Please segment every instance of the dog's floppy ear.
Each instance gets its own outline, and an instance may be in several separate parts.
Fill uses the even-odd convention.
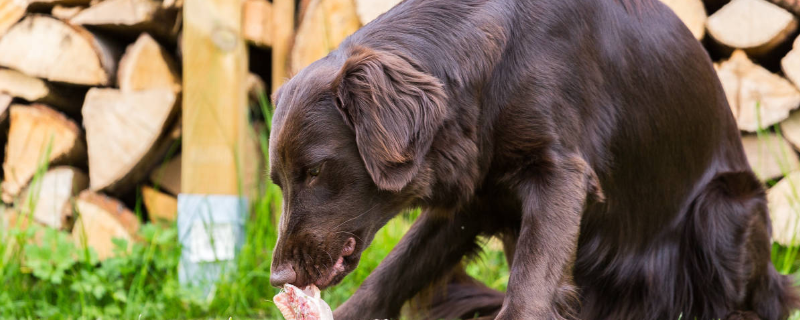
[[[378,187],[384,190],[399,191],[409,183],[419,170],[422,161],[429,149],[434,135],[442,125],[445,117],[445,94],[441,83],[434,77],[418,70],[406,59],[396,54],[359,47],[350,50],[350,54],[333,84],[333,89],[337,99],[337,105],[345,120],[355,132],[358,149],[369,173]]]

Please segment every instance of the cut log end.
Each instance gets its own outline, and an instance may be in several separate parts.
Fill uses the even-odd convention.
[[[37,15],[31,15],[10,29],[7,34],[0,39],[0,65],[21,71],[26,74],[54,81],[83,85],[108,85],[112,83],[112,76],[115,72],[119,50],[109,42],[80,27],[75,27],[49,16]]]
[[[2,197],[5,202],[10,203],[28,183],[34,175],[38,168],[47,162],[51,165],[66,164],[64,165],[81,164],[86,158],[86,150],[81,131],[75,123],[56,111],[42,105],[25,106],[13,104],[10,108],[10,126],[5,160],[3,166],[5,176],[2,185],[3,192]]]
[[[800,234],[798,233],[800,226],[797,213],[800,212],[800,196],[797,192],[796,186],[800,183],[800,172],[793,172],[785,177],[767,192],[767,197],[770,217],[772,224],[772,235],[773,241],[785,246],[793,246],[800,244]]]
[[[143,186],[141,190],[144,204],[148,214],[149,220],[154,223],[171,223],[176,221],[177,217],[177,200],[174,196],[167,194],[148,186]]]
[[[114,246],[112,239],[117,238],[127,240],[130,245],[136,238],[136,233],[141,225],[137,216],[118,201],[109,197],[89,191],[84,191],[75,199],[76,220],[72,232],[72,237],[76,244],[81,245],[85,244],[96,252],[101,261],[114,255]]]
[[[717,72],[740,130],[752,132],[762,129],[766,129],[788,117],[790,111],[800,106],[800,91],[785,79],[751,62],[743,51],[735,51],[729,60],[725,61],[718,65]]]
[[[765,54],[783,42],[797,29],[798,23],[796,18],[789,12],[764,0],[733,0],[708,18],[707,27],[709,35],[718,43],[728,48],[747,50],[748,54],[756,56]]]
[[[143,173],[156,164],[155,160],[161,151],[161,142],[167,127],[177,114],[177,101],[174,91],[164,89],[128,92],[111,89],[92,88],[87,94],[83,109],[84,124],[87,137],[90,181],[92,190],[103,190],[113,194],[124,193],[147,176]]]
[[[137,41],[128,47],[119,64],[118,79],[118,84],[121,90],[126,91],[136,91],[152,89],[168,89],[174,92],[180,92],[181,88],[181,79],[178,71],[177,64],[167,51],[162,48],[150,35],[143,33],[137,40]]]
[[[27,195],[25,203],[32,206],[34,220],[44,225],[57,229],[69,229],[71,217],[71,199],[79,193],[88,187],[88,176],[77,168],[64,166],[53,168],[43,175],[39,181],[36,181],[29,186],[26,193]]]
[[[791,172],[800,169],[800,160],[789,144],[785,140],[774,134],[765,134],[760,137],[753,135],[747,135],[742,137],[742,143],[749,163],[753,170],[760,179],[765,181],[782,177],[785,172]]]
[[[0,69],[0,93],[5,93],[17,98],[25,100],[29,102],[36,102],[52,106],[71,115],[79,115],[82,102],[82,98],[85,93],[84,91],[51,84],[41,79],[29,76],[15,70],[7,69]]]
[[[703,2],[700,0],[660,0],[664,3],[676,14],[692,33],[696,39],[701,40],[705,35],[707,16]]]
[[[291,52],[291,70],[296,73],[313,62],[323,57],[338,46],[345,38],[361,27],[353,2],[349,0],[330,0],[326,1],[316,0],[311,0],[307,8],[296,36]]]
[[[355,0],[356,9],[360,22],[364,25],[370,22],[396,5],[402,1],[400,0]]]
[[[166,191],[173,195],[177,195],[181,193],[181,155],[178,154],[161,165],[151,173],[150,178],[151,183],[158,188]]]

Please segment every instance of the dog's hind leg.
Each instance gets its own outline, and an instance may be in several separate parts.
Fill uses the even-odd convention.
[[[763,187],[750,171],[719,173],[697,198],[686,230],[689,237],[685,238],[684,247],[688,261],[687,267],[695,284],[694,313],[702,315],[718,314],[723,310],[740,311],[731,313],[729,319],[747,319],[782,320],[788,318],[790,310],[797,307],[798,301],[796,293],[788,277],[778,274],[770,260],[771,241],[770,236],[770,222]]]

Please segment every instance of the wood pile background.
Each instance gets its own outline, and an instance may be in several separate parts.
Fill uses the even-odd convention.
[[[0,199],[6,204],[0,226],[35,223],[71,233],[77,243],[91,245],[102,259],[112,254],[111,237],[136,240],[135,233],[142,223],[175,220],[177,208],[176,196],[181,192],[181,117],[182,69],[181,56],[182,0],[4,0],[0,2],[0,140],[3,163]],[[794,241],[800,210],[800,156],[800,47],[800,6],[792,0],[662,0],[678,15],[711,56],[742,134],[744,149],[757,175],[771,187],[768,194],[776,241],[784,245]],[[255,191],[266,169],[257,137],[266,127],[257,102],[280,85],[286,78],[335,49],[342,40],[401,0],[242,0],[243,35],[249,44],[251,73],[246,82],[249,86],[253,139],[245,169],[247,192]]]

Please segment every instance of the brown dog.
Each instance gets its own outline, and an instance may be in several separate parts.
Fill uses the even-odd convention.
[[[283,188],[284,201],[279,238],[273,257],[272,284],[331,286],[353,270],[378,229],[403,209],[419,206],[425,210],[404,239],[346,303],[335,311],[336,320],[396,318],[403,303],[456,268],[464,255],[475,251],[477,235],[502,235],[511,270],[506,297],[469,282],[451,283],[429,317],[470,317],[474,314],[496,315],[496,319],[688,319],[745,318],[784,319],[797,303],[788,278],[779,275],[770,262],[770,227],[763,190],[747,164],[731,112],[707,54],[677,17],[657,0],[406,0],[344,41],[339,49],[300,72],[278,91],[270,143],[271,179]]]

